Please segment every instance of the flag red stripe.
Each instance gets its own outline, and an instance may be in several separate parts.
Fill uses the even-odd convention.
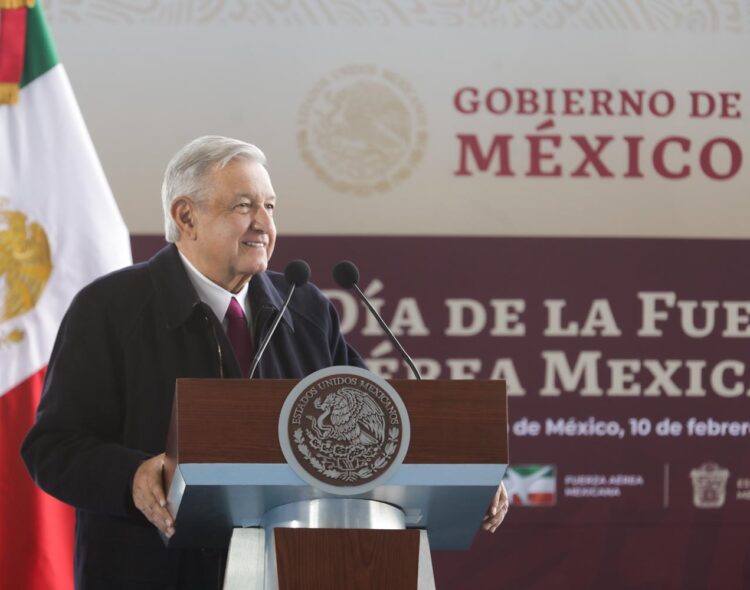
[[[35,486],[20,458],[19,450],[22,440],[33,422],[42,388],[44,373],[44,368],[0,398],[0,586],[22,590],[73,590],[73,539],[74,513],[72,508],[48,496]]]
[[[27,8],[22,8],[4,10],[0,22],[0,82],[19,83],[21,79],[23,70],[26,34],[26,26]]]

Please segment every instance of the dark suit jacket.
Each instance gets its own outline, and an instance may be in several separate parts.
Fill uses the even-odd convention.
[[[142,461],[164,451],[176,377],[241,377],[239,367],[219,320],[195,293],[174,245],[169,245],[149,261],[112,273],[87,286],[76,296],[62,322],[48,368],[37,419],[22,446],[22,455],[35,481],[45,491],[77,508],[75,570],[77,590],[132,588],[217,588],[222,575],[221,552],[209,550],[177,550],[164,548],[156,530],[134,506],[131,494],[132,477]],[[297,289],[290,305],[259,366],[258,378],[298,378],[330,365],[363,365],[361,358],[342,338],[335,309],[316,287],[309,284]],[[267,272],[252,277],[249,290],[256,346],[264,336],[290,289],[280,273]]]

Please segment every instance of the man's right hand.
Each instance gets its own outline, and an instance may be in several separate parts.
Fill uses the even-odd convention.
[[[169,538],[175,533],[173,517],[166,508],[166,499],[162,483],[162,475],[165,457],[164,452],[142,463],[138,468],[133,479],[132,493],[134,504],[146,517],[155,526]]]

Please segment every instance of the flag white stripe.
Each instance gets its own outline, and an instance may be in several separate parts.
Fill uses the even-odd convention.
[[[22,89],[19,105],[0,106],[0,198],[6,198],[5,208],[25,214],[29,223],[36,222],[42,226],[49,240],[53,269],[47,285],[33,310],[0,324],[0,337],[14,329],[21,329],[26,333],[22,342],[0,346],[0,396],[46,365],[60,321],[71,300],[79,289],[97,277],[131,262],[128,232],[115,203],[78,107],[63,66],[59,64]],[[0,276],[0,296],[4,296],[7,289],[4,276]]]

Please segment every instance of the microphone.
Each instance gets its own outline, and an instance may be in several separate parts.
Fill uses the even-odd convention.
[[[302,260],[294,260],[287,265],[284,272],[285,279],[293,286],[292,292],[297,287],[304,285],[310,280],[311,270],[308,264]]]
[[[337,284],[345,289],[354,288],[360,298],[382,327],[389,339],[397,348],[405,361],[411,369],[417,380],[422,380],[421,375],[411,359],[390,329],[362,291],[358,285],[359,277],[359,271],[355,264],[350,261],[341,261],[333,268],[333,277]]]
[[[311,272],[309,265],[304,260],[294,260],[287,265],[284,272],[285,279],[291,286],[289,293],[280,311],[277,315],[271,327],[263,341],[259,347],[254,357],[249,374],[248,379],[252,378],[262,356],[270,341],[288,306],[296,288],[304,285],[309,281]]]

